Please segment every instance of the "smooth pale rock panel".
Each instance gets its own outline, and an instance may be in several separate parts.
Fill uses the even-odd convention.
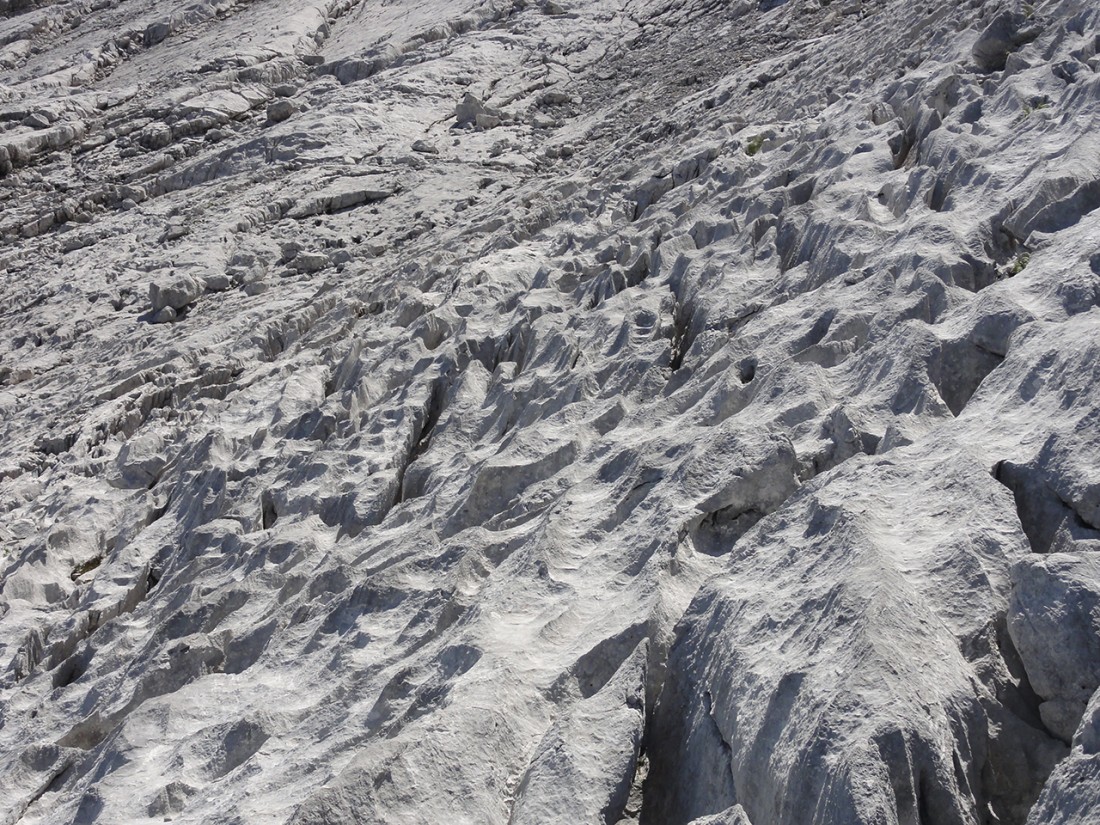
[[[1004,363],[986,378],[972,403],[957,422],[968,434],[968,439],[991,463],[994,476],[1013,493],[1022,529],[1035,553],[1088,553],[1100,548],[1100,473],[1092,457],[1100,447],[1100,336],[1100,313],[1093,309],[1073,315],[1061,323],[1031,323],[1011,335]]]
[[[513,825],[539,825],[616,822],[627,802],[644,729],[646,660],[649,645],[647,640],[641,644],[610,680],[597,693],[578,702],[558,719],[544,737],[518,788],[509,823]]]
[[[1044,700],[1039,709],[1043,721],[1052,732],[1068,743],[1073,737],[1089,700],[1100,686],[1100,558],[1093,554],[1074,555],[1058,553],[1021,560],[1012,569],[1013,589],[1008,611],[1008,629],[1027,671],[1032,688]]]
[[[154,432],[146,432],[124,444],[115,461],[117,475],[110,476],[110,483],[114,486],[130,489],[147,489],[155,483],[167,464],[164,439],[161,434]]]
[[[1007,10],[997,15],[977,39],[972,50],[974,61],[982,71],[990,72],[1004,69],[1008,56],[1022,45],[1035,39],[1042,30],[1041,20],[1032,20],[1033,8],[1022,7],[1017,9]]]
[[[648,821],[683,822],[740,804],[753,822],[792,823],[978,823],[989,809],[1010,820],[1023,818],[1064,746],[1042,731],[1002,648],[1002,618],[1009,598],[1009,565],[1027,555],[1009,495],[964,453],[945,457],[927,445],[896,449],[882,459],[856,459],[804,487],[786,506],[743,537],[730,570],[702,588],[679,627],[649,743],[651,766],[646,796]],[[1001,704],[1022,709],[1025,719],[1006,711]]]

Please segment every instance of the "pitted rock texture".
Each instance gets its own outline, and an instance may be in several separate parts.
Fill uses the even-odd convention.
[[[137,0],[6,0],[0,17],[0,823],[643,823],[647,825],[1024,825],[1099,821],[1100,535],[1100,10],[1093,1],[744,0],[209,0],[181,6]]]

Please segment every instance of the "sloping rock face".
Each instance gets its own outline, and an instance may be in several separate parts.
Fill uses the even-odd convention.
[[[1100,12],[1093,0],[914,2],[907,0],[411,0],[204,0],[185,6],[134,0],[7,2],[0,13],[0,823],[643,823],[647,825],[1083,825],[1100,821]]]

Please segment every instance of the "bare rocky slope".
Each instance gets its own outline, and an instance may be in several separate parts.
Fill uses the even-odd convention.
[[[927,0],[197,0],[0,0],[0,823],[392,823],[734,825],[1084,825],[1100,821],[1100,13],[1095,0]]]

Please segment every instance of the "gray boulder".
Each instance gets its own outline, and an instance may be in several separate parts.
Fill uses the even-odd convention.
[[[206,289],[203,282],[190,275],[173,271],[168,276],[150,283],[149,292],[151,306],[154,313],[166,307],[178,310],[190,305],[200,297]]]
[[[298,106],[291,100],[281,97],[268,104],[266,112],[268,120],[273,123],[284,121],[294,115],[298,110]]]

